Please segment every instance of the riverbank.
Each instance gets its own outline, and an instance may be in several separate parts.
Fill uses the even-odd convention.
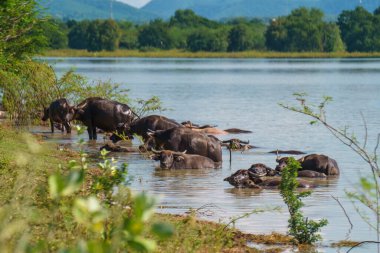
[[[120,50],[112,51],[90,52],[86,50],[63,49],[59,50],[49,50],[44,52],[39,56],[50,57],[136,57],[143,58],[147,57],[152,58],[380,58],[380,52],[371,52],[367,53],[355,52],[351,53],[347,52],[335,52],[331,53],[319,52],[277,52],[255,51],[233,52],[191,52],[179,50],[142,51],[136,50]]]
[[[1,187],[0,200],[0,247],[0,252],[12,252],[16,249],[27,244],[37,245],[41,244],[40,252],[55,251],[75,244],[78,239],[88,235],[84,230],[76,225],[68,201],[60,200],[60,206],[58,210],[54,209],[55,202],[49,197],[49,176],[58,171],[65,170],[58,165],[63,164],[71,160],[79,158],[78,153],[65,149],[61,150],[57,148],[57,144],[46,142],[43,135],[34,136],[22,131],[17,131],[8,126],[0,125],[0,183]],[[236,230],[228,228],[221,224],[197,220],[194,212],[188,215],[182,216],[163,214],[156,214],[151,222],[165,222],[174,228],[174,235],[168,239],[159,239],[149,232],[146,237],[158,240],[156,252],[265,252],[265,250],[256,250],[247,246],[247,241],[256,242],[271,243],[270,240],[276,239],[271,252],[281,252],[278,244],[280,240],[285,245],[289,245],[290,241],[289,237],[280,235],[256,236],[244,234]],[[78,194],[83,196],[91,193],[88,187],[83,187],[83,190]],[[119,218],[111,215],[110,220]]]

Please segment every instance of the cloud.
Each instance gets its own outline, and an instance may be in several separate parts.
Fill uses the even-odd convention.
[[[118,1],[126,3],[135,7],[139,8],[143,6],[147,3],[151,1],[152,0],[116,0]]]

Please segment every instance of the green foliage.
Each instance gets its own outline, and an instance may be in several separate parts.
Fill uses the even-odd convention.
[[[138,36],[138,40],[139,46],[140,48],[149,47],[164,49],[168,49],[172,48],[172,41],[169,35],[168,28],[168,24],[163,21],[159,19],[158,19],[151,22],[147,25],[142,26]]]
[[[87,49],[88,45],[88,33],[87,33],[90,22],[88,21],[84,21],[78,22],[74,21],[68,26],[70,27],[70,31],[68,34],[68,44],[70,48],[77,49]]]
[[[189,9],[184,9],[186,10],[177,10],[174,15],[170,18],[169,25],[172,26],[176,26],[182,28],[191,28],[198,27],[216,28],[219,26],[218,22],[209,20],[209,19],[196,15],[194,11]]]
[[[120,40],[119,47],[125,49],[133,49],[137,48],[138,44],[138,30],[136,26],[132,23],[127,21],[119,21],[118,24],[120,29],[121,35]]]
[[[287,161],[287,165],[282,172],[281,177],[280,192],[283,199],[285,203],[288,207],[290,218],[288,222],[289,232],[290,235],[294,236],[297,243],[302,244],[312,244],[321,239],[321,237],[318,233],[322,227],[327,225],[327,219],[322,219],[319,221],[314,221],[304,217],[301,209],[304,205],[301,199],[305,197],[310,196],[311,192],[310,191],[306,192],[296,193],[296,191],[298,184],[297,177],[298,173],[298,169],[301,168],[300,163],[292,157]]]
[[[266,33],[266,44],[268,49],[280,51],[318,51],[316,52],[326,51],[330,52],[334,51],[341,51],[343,48],[339,32],[334,26],[323,21],[323,12],[317,9],[312,9],[300,8],[292,11],[290,15],[272,20],[272,21]]]
[[[351,199],[358,213],[362,218],[366,222],[375,230],[380,237],[380,183],[379,179],[380,175],[380,169],[378,163],[378,149],[380,141],[380,134],[376,135],[375,146],[372,152],[367,148],[368,136],[367,123],[362,115],[362,118],[365,130],[364,139],[361,143],[354,133],[350,131],[348,126],[346,126],[339,128],[333,126],[327,121],[325,108],[328,103],[332,101],[332,97],[324,96],[322,101],[319,104],[315,105],[307,103],[306,94],[302,93],[293,94],[299,102],[300,100],[300,106],[292,106],[280,104],[283,108],[299,113],[304,114],[312,118],[310,124],[320,123],[324,126],[344,145],[348,147],[361,158],[369,167],[370,175],[365,177],[361,177],[355,191],[346,191],[347,196]]]
[[[380,36],[379,19],[378,15],[374,15],[369,12],[362,7],[358,7],[354,10],[348,11],[344,11],[339,15],[338,20],[338,24],[340,28],[343,40],[345,43],[348,51],[351,52],[357,51],[360,52],[364,51],[364,52],[380,50],[380,45],[379,40]],[[377,13],[375,10],[375,14]]]
[[[336,24],[332,23],[326,23],[323,30],[324,35],[323,36],[323,51],[326,52],[341,52],[345,51],[345,46],[341,38],[339,27]]]
[[[102,50],[113,51],[118,48],[119,44],[120,33],[118,25],[115,21],[111,20],[105,20],[103,21],[97,20],[91,22],[88,28],[87,33],[88,43],[86,48],[90,51],[100,51]]]
[[[20,59],[24,56],[29,56],[36,52],[40,51],[41,47],[45,45],[46,41],[38,24],[42,21],[38,19],[37,8],[37,4],[35,0],[26,1],[22,0],[2,0],[0,3],[0,65],[16,59]]]
[[[32,61],[26,61],[13,64],[12,66],[0,70],[0,88],[3,92],[3,105],[8,112],[11,120],[20,125],[28,123],[32,123],[39,120],[41,111],[56,99],[64,97],[76,104],[88,97],[101,97],[126,103],[130,101],[127,94],[128,89],[122,89],[120,85],[107,81],[90,81],[70,70],[60,78],[57,77],[53,69],[48,65],[44,63]]]
[[[70,32],[68,33],[69,47],[77,49],[86,49],[89,51],[101,51],[103,50],[112,51],[116,50],[119,46],[120,37],[121,33],[118,25],[115,21],[111,20],[94,20],[92,21],[70,22]]]
[[[227,32],[221,29],[217,30],[213,30],[204,28],[196,31],[190,34],[187,39],[187,46],[189,50],[193,52],[202,51],[219,52],[226,51],[228,46],[227,39]]]
[[[68,29],[67,25],[63,21],[56,19],[48,19],[48,20],[40,24],[43,34],[46,38],[47,40],[47,47],[49,48],[56,49],[60,49],[67,48],[68,46]]]

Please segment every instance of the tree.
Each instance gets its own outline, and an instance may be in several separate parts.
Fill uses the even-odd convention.
[[[113,51],[117,49],[119,44],[120,36],[120,31],[117,23],[113,20],[107,19],[109,20],[102,21],[100,27],[99,26],[100,32],[101,37],[100,35],[101,50]]]
[[[279,51],[323,51],[323,30],[325,23],[323,20],[323,12],[317,9],[299,8],[292,11],[290,15],[273,20],[267,30],[265,35],[266,39],[266,45],[268,49]]]
[[[214,30],[208,29],[204,28],[206,29],[201,29],[194,32],[190,34],[187,40],[187,45],[189,50],[194,52],[199,51],[209,51],[211,52],[226,51],[228,45],[227,44],[227,37],[223,30]]]
[[[228,36],[228,40],[229,44],[228,47],[228,51],[243,51],[248,50],[252,48],[253,38],[252,34],[250,31],[248,26],[244,24],[238,24],[231,29]]]
[[[0,63],[10,62],[14,59],[19,59],[25,56],[31,55],[39,51],[46,43],[46,38],[42,35],[42,31],[38,25],[42,20],[38,18],[37,9],[37,4],[35,0],[1,0],[0,5]]]
[[[332,23],[328,23],[324,25],[323,34],[324,32],[323,41],[323,51],[326,52],[341,52],[345,50],[345,47],[343,41],[342,41],[339,28],[336,24]]]
[[[347,49],[349,52],[358,51],[375,51],[374,44],[374,19],[373,15],[362,7],[358,7],[354,10],[350,11],[344,11],[339,15],[337,24],[339,25],[344,43],[346,44]]]
[[[66,48],[68,45],[68,29],[66,23],[56,19],[50,19],[46,22],[42,23],[42,27],[41,28],[43,31],[44,36],[47,38],[47,45],[49,48],[56,49]]]
[[[72,23],[68,24],[69,28],[71,24],[71,29],[69,33],[68,34],[68,44],[70,48],[75,49],[87,49],[88,45],[88,34],[87,30],[91,22],[87,21],[82,21],[80,22],[75,22],[73,25]]]
[[[185,10],[177,10],[174,15],[175,16],[172,16],[169,22],[169,26],[177,26],[182,28],[197,27],[201,27],[216,28],[220,25],[217,22],[209,20],[209,19],[196,15],[193,10],[187,9]]]
[[[151,47],[163,49],[168,49],[172,48],[172,41],[169,35],[168,29],[168,25],[163,21],[160,19],[156,19],[148,24],[148,25],[143,26],[139,33],[138,38],[139,47],[141,48],[146,47]]]
[[[120,34],[121,32],[119,46],[121,48],[129,49],[133,49],[137,48],[138,40],[138,31],[136,25],[130,22],[126,21],[119,21],[118,23],[120,30]]]

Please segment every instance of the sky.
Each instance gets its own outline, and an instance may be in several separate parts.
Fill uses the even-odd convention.
[[[135,7],[139,7],[137,8],[141,7],[147,3],[151,1],[152,0],[118,0],[118,1],[126,3]]]

